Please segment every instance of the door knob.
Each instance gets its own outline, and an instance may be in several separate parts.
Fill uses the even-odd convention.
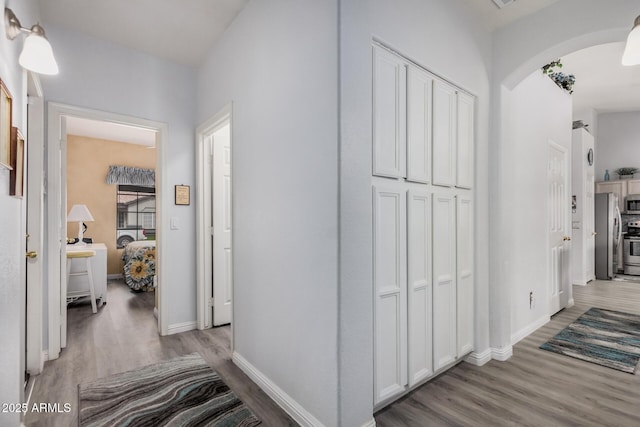
[[[571,239],[572,238],[568,236],[564,236],[563,239],[563,241],[570,241]]]
[[[598,235],[597,234],[597,232],[592,232],[592,236]]]
[[[36,258],[38,254],[37,253],[36,251],[30,251],[25,254],[25,255],[27,258],[31,258],[32,259]]]

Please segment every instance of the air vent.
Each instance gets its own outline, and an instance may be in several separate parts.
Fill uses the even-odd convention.
[[[513,3],[516,0],[493,0],[493,1],[499,8],[503,8]]]

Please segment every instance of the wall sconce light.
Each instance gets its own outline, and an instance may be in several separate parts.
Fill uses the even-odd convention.
[[[40,74],[53,75],[58,74],[59,70],[50,44],[47,39],[43,28],[38,24],[33,25],[30,29],[22,27],[14,12],[10,8],[5,8],[5,23],[6,35],[8,39],[13,40],[22,32],[29,33],[25,39],[22,51],[19,57],[19,64],[24,68]]]
[[[625,49],[623,54],[622,61],[622,65],[628,66],[640,64],[640,15],[635,20],[633,28],[629,34],[627,40]]]

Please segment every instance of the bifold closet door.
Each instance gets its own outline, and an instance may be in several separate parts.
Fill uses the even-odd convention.
[[[454,186],[456,177],[455,174],[455,157],[456,135],[457,124],[456,119],[456,91],[454,87],[440,80],[435,80],[433,86],[433,184],[444,186]]]
[[[433,374],[432,341],[432,279],[431,256],[431,194],[425,191],[410,190],[407,197],[408,281],[408,316],[409,372],[409,385],[412,386],[429,377]]]
[[[373,85],[373,175],[397,178],[406,176],[406,111],[407,65],[403,59],[380,47],[373,46]]]
[[[407,82],[407,169],[406,180],[421,183],[429,183],[431,179],[431,150],[432,128],[432,102],[433,78],[430,74],[412,65],[408,66]]]
[[[456,199],[456,214],[457,218],[456,227],[457,243],[456,247],[457,255],[456,259],[457,275],[457,329],[458,333],[457,356],[461,357],[473,351],[474,323],[474,277],[473,272],[474,268],[473,261],[473,208],[472,199],[467,195],[458,195]]]
[[[457,318],[456,309],[457,304],[456,293],[456,217],[455,196],[448,194],[435,194],[433,198],[433,315],[433,346],[434,372],[456,360],[457,353],[456,322]]]
[[[375,377],[374,382],[376,404],[403,391],[407,384],[407,300],[406,219],[406,191],[392,186],[385,187],[376,185],[373,189],[374,255],[375,319],[374,330],[375,362]]]
[[[471,189],[473,187],[474,173],[474,98],[466,93],[457,92],[457,106],[456,159],[456,187]]]

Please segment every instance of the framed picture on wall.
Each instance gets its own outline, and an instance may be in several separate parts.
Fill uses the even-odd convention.
[[[2,80],[0,78],[0,165],[8,169],[11,169],[10,162],[10,146],[11,136],[12,114],[12,98],[7,88]]]
[[[15,197],[22,198],[24,191],[24,180],[25,164],[24,160],[25,144],[24,138],[16,126],[11,128],[10,151],[10,164],[11,168],[10,175],[10,195]]]
[[[175,185],[175,205],[190,205],[190,186],[186,185]]]

